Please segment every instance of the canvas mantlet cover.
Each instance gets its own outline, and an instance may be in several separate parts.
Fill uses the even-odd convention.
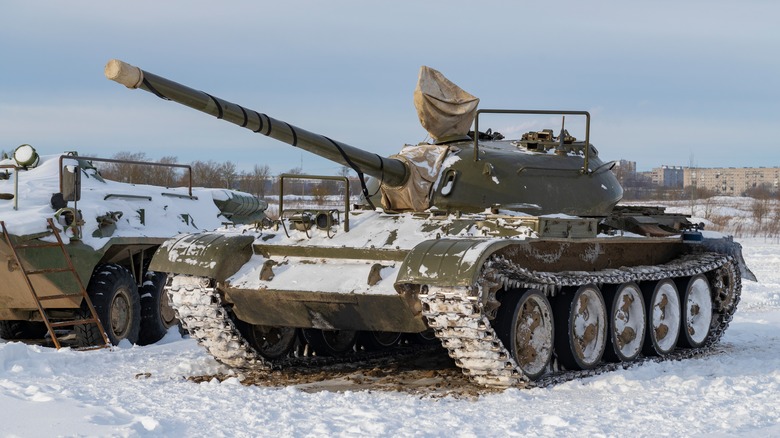
[[[401,211],[405,210],[422,211],[426,210],[430,204],[430,193],[433,185],[437,179],[444,159],[449,148],[443,145],[420,145],[404,147],[400,153],[389,157],[403,161],[409,171],[409,175],[405,184],[397,187],[381,186],[382,207],[387,210]]]
[[[420,70],[417,86],[414,92],[414,102],[421,124],[437,143],[466,139],[474,119],[479,99],[463,90],[445,77],[439,71],[423,65]],[[409,170],[409,177],[404,185],[397,187],[382,186],[382,204],[385,209],[398,211],[405,210],[423,211],[429,207],[431,189],[438,177],[448,147],[439,145],[406,146],[399,154],[391,157],[403,161]]]
[[[474,119],[479,99],[463,90],[445,77],[439,71],[423,65],[420,70],[417,87],[414,92],[414,102],[420,122],[437,143],[452,140],[462,140],[469,131]]]

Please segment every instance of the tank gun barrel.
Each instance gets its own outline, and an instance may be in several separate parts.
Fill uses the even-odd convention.
[[[105,66],[105,74],[107,78],[133,89],[139,88],[154,94],[163,99],[173,101],[258,133],[260,133],[327,159],[379,179],[385,185],[398,186],[404,183],[408,175],[408,170],[402,161],[384,157],[300,128],[258,112],[145,71],[119,60],[113,59]]]

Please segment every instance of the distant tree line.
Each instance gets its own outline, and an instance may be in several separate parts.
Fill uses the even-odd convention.
[[[278,194],[278,178],[272,174],[269,166],[255,164],[251,170],[238,171],[235,163],[228,161],[220,163],[209,159],[209,161],[194,161],[189,163],[192,171],[192,185],[196,187],[219,188],[228,188],[243,191],[261,197]],[[185,169],[173,167],[150,166],[126,163],[112,163],[96,162],[95,165],[103,177],[112,180],[126,183],[155,185],[169,187],[188,185],[188,173]],[[319,197],[331,195],[338,195],[342,193],[344,184],[333,181],[291,180],[285,183],[285,194],[307,194]],[[115,160],[162,163],[167,164],[179,164],[176,156],[165,156],[156,161],[149,159],[144,152],[120,152],[111,157]],[[350,178],[350,194],[358,194],[359,185],[355,178]],[[303,175],[302,169],[296,167],[285,172],[289,174]],[[349,176],[350,170],[345,167],[339,172],[340,176]]]

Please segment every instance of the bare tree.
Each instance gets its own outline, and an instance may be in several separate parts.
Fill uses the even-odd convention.
[[[233,162],[227,161],[220,165],[218,172],[219,172],[223,182],[223,187],[231,189],[236,188],[238,180],[238,175],[237,171],[236,166]]]
[[[769,199],[754,199],[751,208],[752,214],[757,226],[756,230],[757,234],[761,232],[763,228],[763,223],[765,218],[770,212],[770,203]]]
[[[128,163],[98,163],[98,168],[102,176],[110,180],[121,182],[142,184],[145,183],[144,176],[145,170],[142,166]],[[144,152],[137,152],[134,153],[123,151],[115,154],[112,158],[116,160],[137,161],[148,161]]]
[[[149,184],[168,187],[176,186],[181,177],[179,169],[173,167],[159,166],[155,166],[153,167],[149,167],[146,172],[146,183]],[[163,164],[177,164],[177,157],[173,156],[165,156],[156,162]]]
[[[286,194],[304,195],[304,184],[303,180],[290,178],[286,183]],[[294,175],[303,175],[302,167],[296,167],[291,169],[283,173]],[[276,190],[277,194],[280,190],[277,186]]]
[[[266,194],[266,184],[270,176],[270,167],[266,165],[261,166],[256,164],[252,170],[247,172],[242,172],[239,179],[239,187],[241,190],[260,197],[264,197]]]
[[[214,161],[210,159],[208,162],[200,161],[195,161],[191,163],[193,179],[193,185],[196,186],[216,188],[224,187],[224,180],[221,174],[222,166]]]

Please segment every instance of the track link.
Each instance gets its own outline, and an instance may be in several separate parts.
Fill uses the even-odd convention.
[[[494,387],[511,387],[546,386],[631,366],[648,361],[678,360],[708,353],[720,338],[731,320],[739,299],[741,281],[737,264],[733,257],[716,253],[688,254],[663,265],[630,267],[593,272],[534,272],[516,265],[504,258],[494,257],[485,264],[476,288],[464,287],[441,287],[425,286],[420,297],[423,304],[423,314],[450,355],[468,376],[478,384]],[[678,349],[664,357],[642,357],[629,363],[605,363],[594,369],[581,371],[565,371],[552,364],[548,374],[533,382],[527,378],[499,339],[492,326],[482,300],[474,292],[499,285],[504,289],[538,289],[551,299],[561,287],[591,284],[620,284],[632,281],[656,281],[664,279],[697,275],[706,273],[715,292],[715,311],[709,339],[703,347],[695,349]]]
[[[220,362],[236,369],[268,370],[272,369],[272,364],[257,353],[240,333],[222,302],[219,294],[207,278],[178,275],[171,277],[165,288],[170,297],[170,302],[183,326],[208,352]]]
[[[438,345],[405,345],[378,351],[358,351],[340,356],[314,356],[306,355],[286,357],[272,361],[265,358],[256,351],[241,333],[223,302],[219,293],[208,278],[182,275],[173,275],[164,289],[169,294],[170,302],[183,326],[197,342],[201,345],[218,361],[238,371],[255,372],[265,372],[283,368],[287,369],[294,368],[303,369],[348,364],[357,366],[363,363],[393,357],[402,357],[438,348]]]

